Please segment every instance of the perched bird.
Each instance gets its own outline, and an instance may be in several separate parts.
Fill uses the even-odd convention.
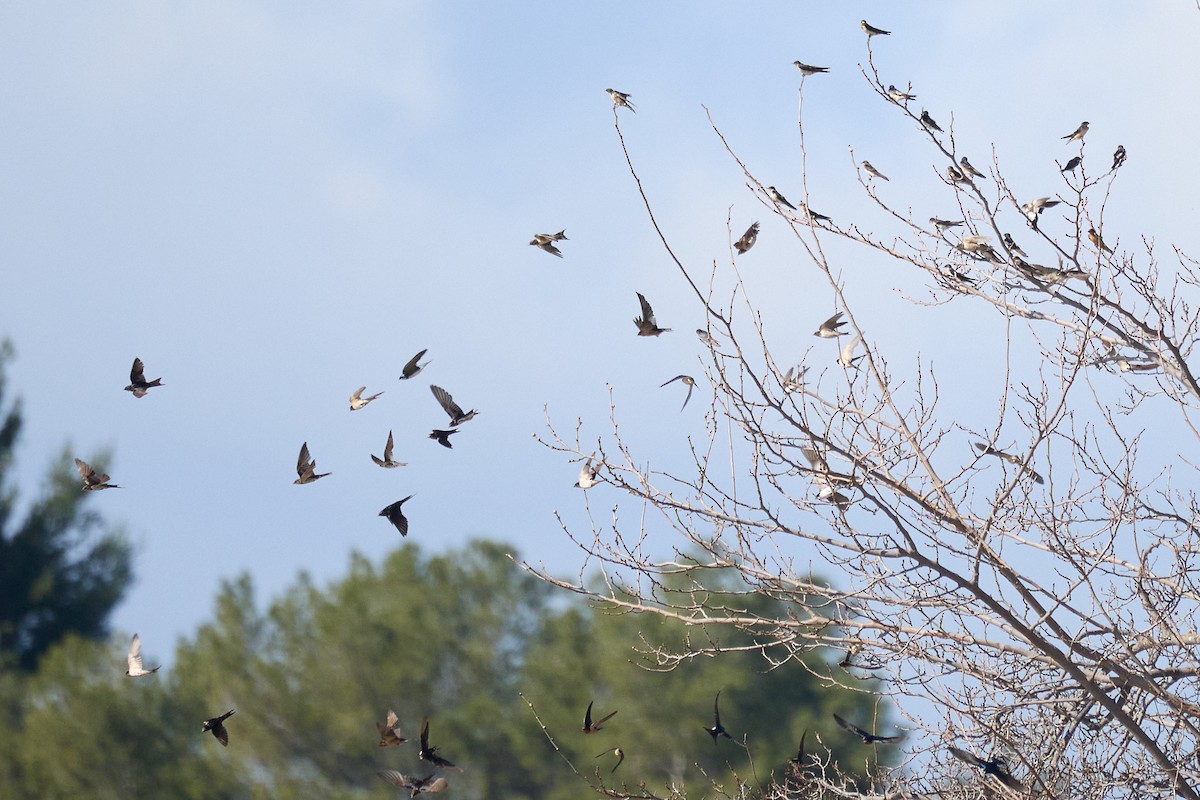
[[[424,369],[430,362],[418,363],[421,358],[425,355],[428,349],[424,349],[419,352],[406,363],[402,369],[402,374],[398,380],[406,380],[413,377]]]
[[[216,739],[224,746],[228,746],[228,734],[224,725],[224,721],[234,714],[236,710],[232,709],[225,713],[217,717],[206,720],[202,723],[202,732],[211,732]]]
[[[1081,279],[1087,277],[1087,273],[1079,269],[1067,269],[1062,266],[1061,260],[1058,268],[1053,268],[1027,262],[1019,256],[1013,255],[1013,264],[1026,277],[1049,284],[1058,284],[1073,278]]]
[[[448,784],[444,777],[431,774],[423,778],[418,778],[407,776],[395,770],[379,770],[376,775],[394,786],[409,789],[411,793],[410,797],[414,798],[421,793],[432,793],[439,792],[446,788]]]
[[[389,429],[389,435],[383,451],[383,459],[371,454],[372,461],[382,468],[393,468],[406,466],[407,462],[398,462],[393,459],[394,442],[393,437],[393,433]]]
[[[299,477],[294,481],[294,484],[306,484],[311,483],[330,474],[328,473],[316,474],[316,460],[311,458],[306,442],[304,442],[300,450],[297,465],[297,472]]]
[[[638,336],[658,336],[664,332],[669,332],[673,329],[658,327],[652,308],[644,296],[639,292],[636,293],[639,301],[641,312],[641,316],[633,318],[634,324],[638,328]]]
[[[797,60],[793,62],[793,65],[798,68],[802,75],[808,76],[820,73],[826,73],[830,70],[825,67],[821,67],[809,65]]]
[[[688,375],[681,374],[671,379],[660,386],[662,388],[676,381],[682,381],[688,388],[687,394],[681,408],[681,412],[685,408],[695,386],[695,379]]]
[[[753,247],[756,242],[760,228],[759,222],[753,222],[741,237],[735,242],[734,247],[739,255],[743,254]]]
[[[386,517],[396,528],[402,536],[407,536],[409,524],[407,519],[402,512],[402,505],[415,495],[411,495],[398,501],[391,503],[379,512],[379,516]]]
[[[958,160],[964,174],[974,178],[986,178],[986,175],[972,165],[967,156],[963,156]]]
[[[856,348],[862,341],[862,334],[856,334],[840,351],[838,359],[838,363],[843,367],[847,368],[851,367],[859,360],[866,356],[861,355],[856,357],[852,354]]]
[[[701,342],[710,347],[715,348],[720,346],[719,342],[710,334],[706,330],[701,328],[702,329],[696,329],[696,333]]]
[[[936,226],[939,230],[944,231],[950,228],[961,226],[965,224],[963,220],[955,221],[947,220],[935,217],[930,217],[929,221]]]
[[[350,411],[359,410],[363,408],[368,404],[383,394],[382,392],[363,398],[362,394],[366,387],[362,386],[353,392],[349,399]]]
[[[861,164],[863,169],[870,175],[885,181],[890,181],[890,179],[876,168],[868,161],[864,160]]]
[[[1101,251],[1108,253],[1112,253],[1113,251],[1103,240],[1100,234],[1096,231],[1094,227],[1090,227],[1088,232],[1088,236],[1093,245],[1097,247]]]
[[[456,427],[474,418],[478,412],[474,409],[465,413],[460,406],[455,403],[451,395],[444,389],[435,385],[431,385],[431,391],[441,406],[450,418],[450,427]]]
[[[1152,362],[1131,362],[1126,359],[1118,356],[1114,360],[1121,372],[1146,372],[1155,370],[1159,368],[1159,364]]]
[[[813,335],[822,338],[835,338],[844,334],[846,332],[839,329],[848,323],[841,320],[843,313],[839,311],[822,323]]]
[[[618,758],[616,765],[610,770],[610,774],[614,773],[623,761],[625,756],[624,752],[619,746],[610,751],[606,750],[596,756],[597,759],[604,756],[608,755],[610,752]]]
[[[1003,759],[997,758],[990,760],[981,759],[973,754],[952,746],[948,748],[953,756],[960,760],[977,767],[986,775],[993,775],[1011,789],[1022,790],[1026,787],[1009,773],[1007,765]]]
[[[791,203],[773,186],[768,186],[766,190],[767,195],[771,200],[780,205],[788,208],[794,211],[798,209]]]
[[[982,455],[989,455],[997,457],[1020,468],[1029,473],[1035,482],[1039,484],[1043,484],[1044,480],[1042,476],[1027,465],[1023,461],[1019,456],[997,449],[987,444],[977,442],[973,446],[980,451]]]
[[[436,766],[454,770],[458,769],[452,762],[437,754],[438,747],[429,745],[429,721],[428,717],[423,717],[420,738],[420,743],[419,758],[423,760],[429,761]]]
[[[721,692],[719,690],[714,699],[714,724],[710,727],[706,728],[706,730],[712,738],[715,746],[719,736],[723,736],[728,739],[732,740],[732,736],[728,733],[721,723],[719,711],[719,697]]]
[[[809,217],[810,222],[831,222],[831,217],[812,210],[807,204],[802,202],[797,210],[798,214]]]
[[[814,482],[818,488],[818,499],[831,502],[840,508],[846,508],[851,503],[850,499],[839,491],[839,486],[852,487],[857,485],[855,480],[850,476],[832,473],[823,454],[815,448],[805,446],[800,448],[802,454],[808,462],[813,475]]]
[[[864,19],[860,21],[860,28],[867,34],[869,38],[879,35],[890,35],[890,32],[871,25]]]
[[[948,267],[947,277],[951,282],[971,286],[975,286],[978,282],[965,273],[952,267]]]
[[[406,738],[399,735],[398,724],[398,718],[394,710],[389,710],[386,718],[386,722],[376,724],[380,735],[379,747],[397,746],[408,741]]]
[[[1089,129],[1089,122],[1083,121],[1074,132],[1060,138],[1070,141],[1082,141]]]
[[[1126,156],[1126,150],[1123,145],[1119,145],[1114,153],[1113,158],[1112,170],[1116,170],[1125,162]]]
[[[966,176],[957,168],[953,164],[947,167],[946,172],[947,178],[953,183],[971,183],[970,179]]]
[[[1080,165],[1082,160],[1080,156],[1074,156],[1059,170],[1064,173],[1068,172],[1072,172]]]
[[[1013,238],[1010,233],[1003,233],[1003,241],[1005,246],[1010,252],[1024,257],[1028,257],[1028,254],[1019,247]]]
[[[904,103],[910,100],[916,99],[917,95],[905,92],[898,89],[890,83],[887,89],[887,94],[889,98],[898,103]]]
[[[584,724],[581,730],[585,734],[591,734],[600,730],[602,725],[618,713],[616,709],[594,723],[592,717],[592,709],[594,701],[588,703],[589,704],[585,712]]]
[[[613,101],[614,107],[626,107],[636,113],[636,110],[630,99],[630,95],[626,93],[620,92],[610,88],[605,89]]]
[[[117,485],[108,483],[110,477],[107,473],[99,474],[91,466],[79,458],[74,458],[75,464],[83,481],[82,489],[85,491],[96,491],[113,488],[122,488]]]
[[[161,666],[156,666],[148,670],[144,668],[141,650],[142,650],[140,637],[136,632],[132,637],[129,647],[127,658],[127,666],[126,675],[135,678],[151,674],[159,670]]]
[[[150,388],[162,386],[161,378],[157,378],[151,381],[146,381],[144,374],[144,364],[140,358],[135,357],[132,366],[130,374],[130,384],[125,387],[124,390],[130,392],[137,398],[145,396]]]
[[[562,253],[553,243],[557,241],[552,234],[539,234],[534,234],[534,238],[528,243],[533,246],[536,246],[545,251],[560,258],[564,257]]]
[[[838,725],[852,734],[862,739],[864,743],[869,744],[877,742],[890,742],[897,741],[903,737],[898,735],[894,736],[879,736],[866,731],[851,723],[839,715],[834,712],[833,716]]]
[[[919,120],[927,129],[934,130],[942,132],[942,129],[925,109],[922,110]]]
[[[429,434],[428,438],[435,440],[444,447],[453,450],[453,446],[449,440],[450,436],[459,432],[458,430],[447,430],[435,429]]]
[[[988,243],[989,237],[983,235],[973,234],[963,236],[957,246],[960,250],[970,253],[982,251],[991,247]]]
[[[599,475],[599,465],[593,466],[593,457],[589,456],[581,468],[575,487],[586,490],[596,485],[601,482]]]

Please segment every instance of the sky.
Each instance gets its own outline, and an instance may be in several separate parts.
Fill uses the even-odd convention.
[[[666,465],[686,463],[688,436],[703,433],[707,385],[681,414],[681,386],[658,386],[680,372],[702,373],[701,311],[650,228],[616,138],[607,86],[630,93],[638,111],[621,114],[622,129],[663,228],[698,277],[729,261],[729,239],[760,219],[764,233],[740,265],[780,360],[813,352],[812,329],[833,311],[830,288],[808,277],[798,246],[754,194],[710,127],[705,109],[752,172],[790,197],[803,193],[794,59],[831,68],[804,83],[804,127],[811,206],[838,219],[871,220],[872,208],[855,176],[854,159],[868,158],[892,179],[881,191],[919,217],[954,211],[920,130],[872,94],[859,69],[867,55],[860,17],[893,32],[871,42],[883,79],[912,89],[978,166],[998,158],[1009,181],[1035,196],[1062,191],[1058,167],[1073,151],[1059,138],[1089,119],[1088,152],[1106,163],[1118,143],[1130,152],[1106,211],[1105,239],[1196,246],[1198,10],[1188,3],[594,3],[135,2],[6,4],[0,8],[0,334],[17,347],[9,385],[25,399],[19,489],[29,497],[62,447],[86,459],[109,450],[111,475],[122,488],[89,499],[134,542],[136,580],[111,620],[116,631],[141,633],[149,660],[168,659],[175,642],[208,618],[221,581],[249,570],[264,602],[306,571],[322,582],[339,578],[353,550],[381,559],[400,539],[377,510],[408,494],[409,539],[436,554],[480,536],[503,540],[560,575],[578,575],[585,562],[555,521],[586,522],[575,463],[537,443],[548,422],[588,443],[608,434],[611,401],[625,438]],[[850,290],[894,366],[921,355],[966,377],[986,366],[986,336],[1001,325],[956,308],[944,312],[956,336],[906,322],[907,301],[879,259],[834,247]],[[427,387],[434,382],[478,414],[445,450],[425,437],[448,421]],[[166,385],[139,400],[122,391],[134,355]],[[646,294],[668,334],[653,340],[635,336],[636,292]],[[296,453],[305,440],[328,479],[294,486]],[[527,244],[533,233],[567,230],[561,261]],[[370,461],[392,429],[402,470],[379,470]],[[403,363],[426,347],[431,365],[413,381],[397,382]],[[360,385],[384,396],[351,414],[347,396]],[[972,406],[967,394],[946,398],[951,408]],[[595,512],[614,500],[591,496]]]

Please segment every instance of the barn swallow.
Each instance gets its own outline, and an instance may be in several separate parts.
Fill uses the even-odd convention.
[[[363,408],[368,404],[379,397],[384,392],[380,392],[370,396],[363,398],[362,394],[366,387],[362,386],[353,392],[349,399],[350,411],[359,410]]]
[[[890,32],[870,25],[865,19],[860,21],[860,28],[867,34],[869,38],[879,35],[890,35]]]
[[[598,758],[608,755],[610,752],[618,758],[616,765],[610,770],[610,774],[614,773],[623,761],[625,756],[624,752],[619,746],[610,751],[608,749],[594,757]]]
[[[605,89],[611,98],[615,108],[619,106],[626,107],[636,113],[636,110],[630,99],[630,95],[626,93],[620,92],[610,88]]]
[[[585,734],[591,734],[600,730],[602,725],[618,713],[616,709],[597,721],[593,723],[591,714],[594,701],[588,703],[589,704],[585,712],[584,724],[581,730]]]
[[[965,224],[965,222],[961,220],[957,221],[946,220],[935,217],[930,217],[929,221],[936,226],[939,230],[944,231],[950,228],[961,226]]]
[[[695,379],[688,375],[679,375],[659,386],[662,388],[676,381],[682,381],[688,388],[687,394],[681,408],[681,412],[685,408],[695,386]]]
[[[890,83],[887,89],[887,94],[889,98],[899,103],[904,103],[910,100],[916,99],[917,95],[905,92],[898,89]]]
[[[760,227],[758,222],[753,222],[743,235],[735,242],[734,247],[739,255],[743,254],[753,247],[756,242]]]
[[[216,739],[224,746],[228,747],[228,734],[223,723],[227,719],[235,713],[234,708],[225,713],[217,717],[206,720],[202,723],[202,732],[211,732]]]
[[[704,329],[696,329],[696,333],[701,342],[710,347],[715,348],[719,347],[720,343]]]
[[[402,369],[402,374],[398,380],[405,380],[413,377],[424,369],[430,362],[418,363],[421,358],[425,355],[428,349],[423,349],[407,362]]]
[[[474,409],[465,413],[460,406],[455,403],[451,395],[441,387],[432,384],[431,391],[441,406],[450,418],[450,427],[456,427],[472,419],[477,415],[478,411]]]
[[[720,691],[718,691],[714,700],[714,725],[705,729],[712,738],[715,746],[719,736],[723,736],[728,739],[732,740],[732,737],[723,726],[720,720],[719,709],[719,701]]]
[[[918,121],[928,129],[935,130],[942,133],[942,130],[926,109],[922,109],[922,111]]]
[[[1083,121],[1076,130],[1069,134],[1060,138],[1070,141],[1082,141],[1089,129],[1089,122]]]
[[[972,165],[967,156],[963,156],[958,160],[964,174],[974,178],[986,178],[986,175]]]
[[[599,465],[593,466],[593,457],[589,456],[581,468],[575,487],[586,490],[596,485],[601,482],[599,475]]]
[[[868,161],[864,160],[861,164],[862,168],[870,175],[879,179],[890,182],[889,178],[877,169]]]
[[[410,790],[410,797],[414,798],[421,793],[432,793],[439,792],[446,788],[448,784],[444,777],[431,774],[423,778],[419,778],[407,776],[395,770],[379,770],[376,775],[392,785]]]
[[[990,760],[982,759],[964,750],[952,746],[948,749],[954,757],[969,764],[980,768],[985,775],[993,775],[1009,788],[1020,790],[1025,789],[1024,784],[1012,776],[1008,771],[1007,765],[1001,757]]]
[[[161,378],[157,378],[151,381],[146,381],[144,374],[144,364],[140,358],[135,357],[132,366],[130,374],[130,384],[123,389],[130,392],[137,398],[145,396],[150,388],[162,386]]]
[[[813,335],[822,338],[835,338],[844,334],[846,332],[839,329],[848,323],[841,320],[843,313],[839,311],[822,323]]]
[[[535,234],[534,238],[528,244],[538,247],[544,251],[560,258],[564,257],[562,253],[555,245],[553,237],[547,234]]]
[[[1080,156],[1074,156],[1059,170],[1064,173],[1072,172],[1080,165],[1082,160]]]
[[[793,62],[793,65],[798,68],[802,75],[807,76],[822,73],[826,73],[830,70],[825,67],[821,67],[809,65],[797,60]]]
[[[75,458],[75,464],[83,481],[82,489],[85,491],[97,491],[112,488],[122,488],[117,485],[108,483],[110,477],[107,473],[99,474],[91,466],[79,458]]]
[[[379,747],[384,747],[395,746],[408,742],[406,738],[399,735],[398,727],[398,718],[394,710],[389,710],[387,715],[386,722],[382,723],[377,723],[377,728],[380,735]]]
[[[673,329],[658,327],[652,308],[644,296],[640,292],[636,292],[639,301],[641,312],[641,316],[635,317],[633,321],[638,330],[638,336],[658,336],[664,332],[669,332]]]
[[[316,474],[316,460],[311,458],[306,442],[304,442],[300,450],[297,465],[297,472],[299,477],[294,481],[294,484],[306,484],[311,483],[330,474],[328,473]]]
[[[898,735],[894,736],[881,736],[873,734],[851,723],[839,715],[834,712],[833,716],[838,725],[852,734],[862,739],[864,743],[869,744],[877,742],[890,742],[897,741],[903,737]]]
[[[774,186],[768,186],[766,190],[767,195],[771,200],[780,205],[788,208],[794,211],[797,210],[795,206],[790,203]]]
[[[450,436],[459,432],[458,430],[447,430],[435,429],[429,434],[428,438],[435,440],[444,447],[450,449],[454,449],[449,439]]]
[[[828,216],[815,211],[802,202],[797,210],[798,214],[809,217],[810,222],[830,222],[831,218]]]
[[[381,459],[373,454],[371,454],[372,461],[382,468],[393,468],[406,466],[407,462],[398,462],[393,459],[394,443],[392,430],[389,430],[389,435],[383,451],[383,458]]]
[[[866,356],[859,356],[855,357],[853,353],[856,348],[862,341],[862,334],[856,334],[841,350],[837,361],[842,366],[846,368],[852,367],[856,361]]]
[[[1123,145],[1119,145],[1115,151],[1113,157],[1112,171],[1118,169],[1124,162],[1126,158],[1126,150]]]
[[[1090,227],[1088,232],[1088,236],[1093,245],[1097,247],[1101,251],[1108,253],[1112,253],[1113,251],[1103,240],[1100,234],[1096,231],[1094,227]]]
[[[1013,238],[1010,233],[1003,233],[1003,243],[1010,252],[1023,257],[1028,257],[1028,254],[1019,247]]]
[[[159,670],[161,666],[156,666],[148,670],[144,668],[143,664],[141,642],[139,634],[135,633],[132,637],[129,647],[127,658],[127,666],[126,675],[134,678],[151,674]]]
[[[973,446],[980,451],[982,455],[991,455],[997,457],[1022,469],[1029,472],[1034,481],[1039,484],[1043,484],[1044,480],[1042,476],[1030,467],[1026,465],[1020,457],[995,448],[989,445],[977,442]]]
[[[420,738],[420,744],[419,757],[420,759],[429,761],[436,766],[455,770],[459,769],[452,762],[437,754],[438,748],[435,746],[431,747],[428,743],[429,725],[429,721],[428,717],[423,717]]]
[[[411,495],[398,501],[391,503],[379,512],[379,516],[386,517],[396,528],[402,536],[407,536],[409,524],[407,519],[402,512],[402,505],[415,495]]]

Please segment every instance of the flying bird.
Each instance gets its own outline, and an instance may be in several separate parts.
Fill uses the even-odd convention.
[[[636,110],[630,99],[630,95],[607,87],[605,90],[611,98],[614,105],[614,109],[619,106],[628,108],[636,114]]]
[[[1010,252],[1024,257],[1028,257],[1028,254],[1019,247],[1013,238],[1010,233],[1003,233],[1003,243]]]
[[[363,398],[362,394],[366,387],[362,386],[353,392],[349,399],[350,411],[359,410],[363,408],[368,404],[383,394],[382,392]]]
[[[407,536],[409,524],[407,519],[402,512],[402,505],[415,495],[411,495],[398,501],[391,503],[379,512],[379,516],[386,517],[396,528],[402,536]]]
[[[684,410],[692,394],[695,384],[695,379],[688,375],[681,374],[669,380],[660,386],[660,389],[676,381],[682,381],[688,388],[687,394],[680,410]]]
[[[898,89],[890,83],[887,89],[887,96],[898,103],[902,103],[916,99],[917,95],[905,92]]]
[[[371,454],[371,458],[379,467],[386,468],[393,468],[407,466],[407,462],[398,462],[393,459],[394,444],[393,433],[390,429],[389,434],[383,452],[383,459]]]
[[[1126,161],[1126,150],[1123,145],[1119,145],[1114,153],[1113,158],[1112,171],[1117,169]]]
[[[604,756],[608,755],[610,752],[618,758],[616,765],[610,770],[610,774],[615,773],[616,769],[620,766],[623,761],[625,756],[624,752],[619,746],[610,751],[606,750],[596,756],[597,759]]]
[[[435,440],[441,445],[449,449],[454,449],[449,439],[450,436],[459,432],[458,430],[447,430],[435,429],[429,434],[428,438]]]
[[[1022,469],[1030,473],[1035,482],[1039,484],[1043,484],[1044,480],[1042,476],[1024,463],[1020,457],[993,447],[987,444],[977,442],[973,446],[980,451],[982,455],[989,455],[997,457]]]
[[[297,472],[299,477],[294,481],[294,484],[306,484],[311,483],[332,473],[324,473],[320,474],[316,473],[316,460],[311,458],[306,442],[304,442],[300,450],[297,465]]]
[[[236,710],[232,709],[225,713],[217,717],[206,720],[202,723],[202,732],[211,732],[216,739],[220,742],[222,746],[228,746],[228,734],[224,725],[224,721],[234,714]]]
[[[1080,165],[1082,160],[1080,156],[1074,156],[1059,170],[1064,173],[1068,172],[1072,172]]]
[[[581,468],[578,480],[574,487],[586,490],[601,482],[599,475],[599,465],[593,465],[593,457],[589,456]]]
[[[942,133],[942,129],[925,109],[922,110],[919,120],[927,129],[935,130]]]
[[[658,327],[652,308],[644,296],[639,292],[636,293],[639,301],[641,312],[641,316],[633,318],[634,324],[638,327],[638,336],[658,336],[664,332],[669,332],[673,329]]]
[[[1093,245],[1097,247],[1101,251],[1108,253],[1112,253],[1113,251],[1103,240],[1101,235],[1096,231],[1094,227],[1090,227],[1088,232],[1088,236]]]
[[[1023,204],[1021,208],[1034,231],[1038,229],[1038,217],[1047,209],[1058,205],[1061,201],[1052,199],[1048,197],[1041,197]]]
[[[589,704],[585,712],[584,724],[581,730],[585,734],[591,734],[600,730],[602,725],[618,713],[616,709],[594,723],[592,717],[592,709],[594,701],[588,703]]]
[[[843,367],[847,368],[851,367],[859,360],[866,356],[861,355],[856,357],[852,354],[856,348],[862,341],[862,333],[856,335],[841,349],[838,359],[838,363]]]
[[[712,738],[715,746],[719,736],[723,736],[728,739],[732,740],[732,736],[728,733],[721,723],[719,711],[719,700],[720,692],[719,690],[714,699],[714,724],[710,727],[706,728],[706,730]]]
[[[1024,790],[1024,784],[1012,776],[1009,772],[1006,764],[1002,758],[996,758],[989,761],[978,757],[973,754],[952,746],[948,748],[955,758],[977,767],[986,775],[993,775],[1007,787],[1018,790]]]
[[[755,245],[759,233],[760,227],[759,222],[753,222],[741,237],[735,242],[734,247],[739,255],[744,254]]]
[[[849,498],[838,490],[838,485],[849,486],[855,486],[855,481],[851,477],[832,473],[823,454],[815,448],[806,446],[800,448],[802,454],[809,463],[811,469],[814,474],[814,482],[818,488],[818,499],[830,501],[840,508],[847,508],[851,502]]]
[[[75,464],[83,481],[82,489],[85,491],[96,491],[113,488],[122,488],[117,485],[108,483],[110,476],[106,473],[98,474],[95,469],[79,458],[74,458]]]
[[[890,32],[870,25],[865,19],[860,21],[860,28],[867,34],[869,38],[879,35],[890,35]]]
[[[456,427],[474,418],[478,412],[474,409],[465,413],[460,406],[455,403],[451,395],[441,387],[432,384],[431,391],[441,406],[450,417],[450,427]]]
[[[534,235],[533,239],[528,244],[538,247],[544,251],[561,258],[563,257],[562,252],[553,244],[556,240],[553,234],[543,234],[539,233]]]
[[[124,390],[132,393],[136,398],[140,398],[146,395],[150,388],[162,386],[161,378],[157,378],[151,381],[146,381],[144,374],[144,364],[140,358],[135,357],[132,366],[130,374],[130,384],[125,387]]]
[[[769,198],[776,203],[794,211],[798,209],[791,203],[773,186],[768,186],[766,192]]]
[[[386,722],[376,724],[380,735],[379,747],[384,747],[395,746],[408,742],[406,738],[399,735],[398,718],[394,710],[389,710],[386,718]]]
[[[127,666],[126,675],[133,678],[140,677],[151,674],[159,670],[161,666],[156,666],[148,670],[143,667],[142,650],[140,636],[134,632],[130,643],[127,658]]]
[[[870,175],[885,181],[890,181],[890,179],[876,168],[868,161],[864,160],[861,164],[862,168]]]
[[[418,363],[421,358],[425,355],[428,349],[423,349],[407,362],[402,369],[402,374],[398,380],[405,380],[413,377],[424,369],[430,362]]]
[[[1089,122],[1083,121],[1074,132],[1060,138],[1070,141],[1082,141],[1089,129]]]
[[[890,742],[897,741],[903,737],[898,735],[894,736],[880,736],[869,732],[851,723],[839,715],[834,712],[833,716],[838,725],[852,734],[862,739],[864,743],[869,744],[877,742]]]
[[[971,164],[967,156],[963,156],[958,160],[964,174],[974,178],[986,178],[986,175]]]
[[[813,335],[822,338],[835,338],[844,334],[846,332],[839,329],[848,323],[841,320],[843,313],[839,311],[822,323]]]
[[[805,76],[810,76],[816,74],[829,72],[829,68],[809,65],[797,60],[792,63]]]
[[[445,768],[455,770],[459,769],[452,762],[437,754],[438,747],[429,745],[428,741],[429,737],[429,721],[428,717],[423,717],[420,738],[420,742],[419,759],[430,761],[434,765]]]
[[[432,793],[439,792],[446,788],[448,784],[444,777],[431,774],[423,778],[419,778],[407,776],[395,770],[379,770],[376,775],[394,786],[409,789],[411,793],[410,797],[414,798],[421,793]]]
[[[788,368],[783,377],[781,383],[782,388],[786,391],[796,391],[802,389],[804,385],[804,379],[808,367],[798,364]]]

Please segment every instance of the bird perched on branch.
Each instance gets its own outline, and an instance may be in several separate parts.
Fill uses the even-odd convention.
[[[771,200],[780,205],[795,211],[797,208],[790,202],[773,186],[768,186],[766,189],[766,193]]]
[[[974,443],[974,447],[980,451],[982,455],[989,455],[997,457],[1020,468],[1029,473],[1036,483],[1043,484],[1044,480],[1042,476],[1024,463],[1023,459],[1013,454],[998,449],[984,443]]]
[[[1078,126],[1078,128],[1068,135],[1061,137],[1062,139],[1070,141],[1082,141],[1089,129],[1089,123],[1085,121]]]
[[[967,156],[963,156],[958,160],[964,174],[973,178],[986,178],[986,175],[972,165]]]
[[[860,21],[860,28],[867,34],[869,39],[877,35],[890,35],[890,32],[871,25],[864,19]]]
[[[631,95],[609,88],[604,89],[612,99],[614,105],[614,109],[618,107],[625,107],[636,114],[636,110],[630,99]]]
[[[898,89],[895,85],[890,84],[887,88],[887,94],[889,98],[899,103],[904,103],[911,100],[917,99],[917,95],[905,92]]]
[[[870,176],[891,182],[889,178],[876,168],[868,161],[865,160],[860,163],[862,167]]]
[[[1114,153],[1113,158],[1112,170],[1116,170],[1125,162],[1126,156],[1126,150],[1123,145],[1119,145]]]
[[[943,130],[931,116],[927,110],[923,109],[922,110],[919,120],[927,129],[935,130],[939,132]]]
[[[805,76],[809,76],[821,73],[825,73],[829,72],[829,68],[809,65],[797,60],[792,63]]]
[[[1097,247],[1100,251],[1107,253],[1112,253],[1113,251],[1104,241],[1101,235],[1096,231],[1094,227],[1088,229],[1088,236],[1093,245]]]

